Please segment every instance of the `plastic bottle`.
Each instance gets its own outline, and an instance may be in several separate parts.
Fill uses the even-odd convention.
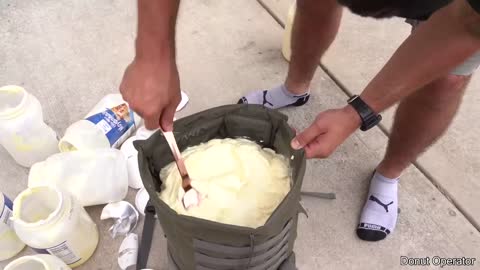
[[[40,254],[38,255],[21,257],[15,260],[8,264],[4,270],[72,270],[65,263],[58,258],[54,256],[45,254]]]
[[[145,140],[147,139],[158,130],[148,130],[143,126],[139,127],[135,136],[131,137],[125,141],[122,145],[120,149],[123,153],[127,159],[128,179],[128,186],[134,189],[139,189],[143,188],[143,184],[140,173],[139,169],[138,160],[138,152],[133,145],[134,141],[139,140]]]
[[[296,8],[296,1],[294,1],[290,7],[288,12],[287,19],[285,26],[283,41],[282,48],[282,53],[286,60],[290,62],[291,52],[291,44],[292,32],[293,24],[295,16]]]
[[[142,119],[130,109],[128,105],[122,98],[120,94],[108,94],[86,115],[85,119],[76,122],[67,128],[64,136],[60,141],[58,145],[61,152],[77,150],[88,150],[102,148],[118,148],[126,139],[132,135],[136,128],[142,123]]]
[[[9,153],[15,160],[19,164],[25,167],[29,167],[36,162],[43,160],[52,154],[58,152],[57,146],[58,142],[56,134],[51,128],[44,123],[42,108],[38,100],[21,87],[12,85],[6,86],[0,88],[0,143]]]
[[[85,210],[69,193],[53,187],[34,187],[21,192],[14,201],[13,216],[14,227],[19,238],[36,251],[41,254],[50,254],[56,256],[72,268],[80,265],[87,261],[95,251],[99,238],[97,227]]]
[[[12,215],[13,205],[12,201],[2,193],[0,191],[0,261],[6,260],[14,256],[20,252],[26,245],[17,237],[13,228],[13,224],[10,219]]]
[[[121,201],[126,197],[128,190],[128,181],[127,162],[125,156],[120,150],[108,148],[103,149],[83,150],[55,154],[44,161],[34,164],[30,171],[28,181],[28,187],[43,186],[56,186],[63,190],[67,191],[71,194],[79,201],[82,206],[88,206]]]
[[[126,158],[127,160],[128,182],[129,187],[135,189],[139,189],[143,187],[143,183],[141,177],[139,169],[138,160],[138,151],[134,147],[133,142],[138,139],[134,136],[126,140],[122,145],[120,149]]]

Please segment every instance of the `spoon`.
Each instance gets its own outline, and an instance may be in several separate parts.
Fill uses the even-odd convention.
[[[172,131],[164,131],[162,128],[161,130],[171,150],[173,155],[182,180],[182,187],[185,192],[183,196],[182,201],[184,208],[188,209],[193,206],[197,206],[199,203],[200,194],[196,189],[191,186],[191,180],[186,168],[185,164],[178,147],[174,136]]]

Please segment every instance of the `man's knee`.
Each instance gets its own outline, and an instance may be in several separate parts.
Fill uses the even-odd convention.
[[[430,94],[441,97],[447,97],[445,98],[452,97],[462,95],[464,90],[470,81],[471,75],[466,76],[460,75],[449,74],[435,81],[431,85]]]
[[[322,1],[316,0],[297,0],[296,5],[297,5],[297,9],[301,12],[311,13],[315,13],[318,15],[319,12],[331,12],[332,9],[341,8],[340,4],[335,0],[320,0]]]
[[[458,104],[463,96],[464,90],[468,84],[471,76],[466,76],[450,74],[436,80],[428,85],[422,90],[412,97],[417,103],[421,104],[426,108],[437,110],[443,110],[447,104]]]

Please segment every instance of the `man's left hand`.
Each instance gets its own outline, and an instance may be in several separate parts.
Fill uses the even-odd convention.
[[[307,129],[300,133],[292,140],[291,145],[293,149],[304,149],[307,158],[325,158],[331,155],[337,147],[347,139],[361,124],[361,119],[355,109],[349,105],[341,109],[333,109],[322,112],[317,116],[315,120]]]

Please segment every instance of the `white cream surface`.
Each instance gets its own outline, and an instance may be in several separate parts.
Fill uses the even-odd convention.
[[[174,163],[167,165],[160,173],[161,178],[164,182],[159,196],[163,201],[179,214],[191,216],[227,224],[256,228],[264,225],[273,212],[291,189],[291,175],[289,166],[286,158],[270,149],[263,148],[254,142],[246,139],[214,139],[205,143],[188,148],[182,153],[187,169],[192,180],[192,185],[201,195],[201,201],[199,205],[186,210],[181,203],[184,192],[181,186],[181,177]]]

